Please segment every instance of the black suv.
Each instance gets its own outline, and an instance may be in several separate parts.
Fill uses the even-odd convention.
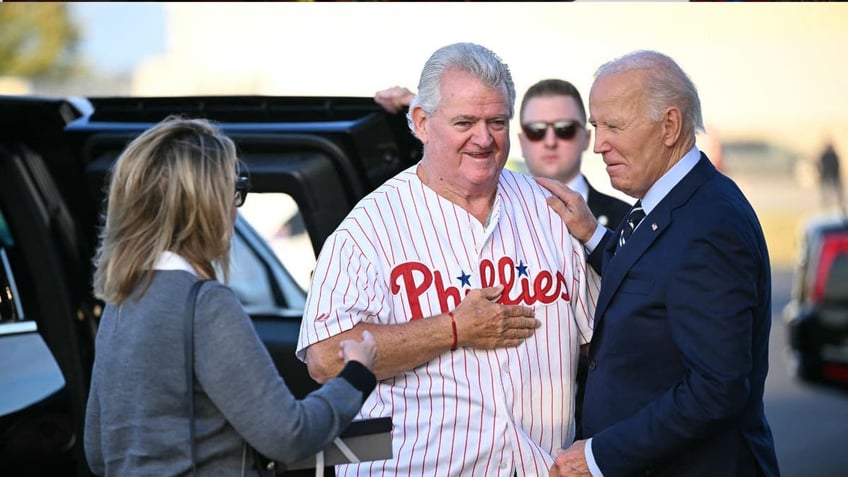
[[[241,158],[249,168],[252,194],[285,195],[297,208],[293,233],[303,233],[311,254],[317,254],[323,242],[360,198],[396,173],[420,159],[420,144],[409,134],[403,115],[388,115],[369,98],[203,97],[146,98],[51,98],[0,96],[0,475],[90,475],[82,449],[82,430],[94,350],[94,339],[102,306],[91,293],[92,265],[108,170],[127,143],[147,128],[171,114],[212,119],[236,142]],[[304,285],[293,278],[269,244],[243,216],[238,218],[234,237],[231,282],[290,388],[299,397],[318,387],[294,354],[305,297]]]
[[[843,217],[816,218],[805,225],[800,246],[800,258],[796,269],[791,300],[783,310],[787,330],[790,371],[802,381],[848,391],[848,218]]]

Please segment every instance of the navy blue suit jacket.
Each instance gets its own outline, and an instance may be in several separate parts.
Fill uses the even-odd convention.
[[[764,236],[755,212],[735,183],[720,174],[703,154],[698,163],[645,218],[622,249],[615,253],[619,229],[608,233],[588,259],[602,277],[589,358],[589,370],[583,409],[583,436],[592,438],[593,454],[605,477],[640,475],[673,476],[779,476],[772,436],[763,411],[763,393],[768,364],[768,345],[771,317],[771,283],[769,259]]]

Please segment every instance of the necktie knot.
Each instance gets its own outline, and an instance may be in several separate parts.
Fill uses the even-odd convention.
[[[619,247],[623,246],[632,234],[635,229],[646,215],[641,205],[641,201],[637,201],[633,208],[631,210],[627,217],[619,239]]]

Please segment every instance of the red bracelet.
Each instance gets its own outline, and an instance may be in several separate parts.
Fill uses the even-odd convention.
[[[451,351],[456,351],[457,349],[458,341],[457,328],[453,313],[452,312],[448,312],[449,317],[450,315],[451,320],[453,339],[451,349]]]

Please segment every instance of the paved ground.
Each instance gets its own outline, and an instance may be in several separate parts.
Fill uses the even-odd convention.
[[[803,222],[816,215],[836,213],[837,208],[822,208],[818,187],[810,185],[803,187],[796,181],[746,177],[735,179],[756,209],[764,228],[773,264],[773,324],[770,343],[770,368],[766,386],[765,403],[767,416],[772,428],[782,477],[848,477],[848,455],[845,445],[848,440],[848,394],[802,384],[788,373],[785,356],[786,338],[782,310],[790,296],[793,268],[797,254],[798,233]]]
[[[764,399],[766,414],[772,429],[782,477],[848,477],[848,453],[845,446],[848,441],[848,393],[805,385],[796,380],[788,373],[785,356],[785,331],[781,312],[789,298],[792,270],[784,268],[775,268],[773,272],[773,322],[770,343],[770,366]]]

